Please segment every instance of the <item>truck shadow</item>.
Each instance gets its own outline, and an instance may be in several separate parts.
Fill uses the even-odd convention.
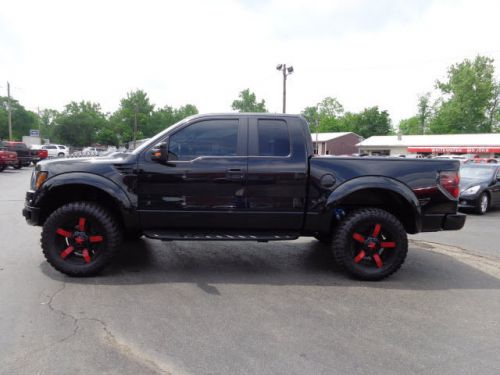
[[[193,283],[206,292],[212,294],[218,294],[217,284],[288,285],[362,287],[366,288],[411,290],[486,289],[500,289],[500,278],[491,275],[457,260],[450,256],[411,246],[406,262],[401,270],[387,279],[379,282],[366,282],[355,280],[336,266],[328,247],[314,240],[308,241],[296,241],[267,244],[244,242],[162,242],[144,239],[124,244],[122,251],[111,266],[98,276],[86,278],[76,278],[68,277],[58,272],[43,261],[40,266],[44,274],[53,279],[74,284],[113,285],[135,285],[181,283]]]

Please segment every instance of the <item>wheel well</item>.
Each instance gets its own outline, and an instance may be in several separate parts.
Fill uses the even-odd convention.
[[[55,187],[49,191],[43,199],[44,204],[41,205],[40,220],[42,225],[51,213],[60,207],[70,202],[85,201],[91,201],[99,204],[107,210],[110,214],[114,215],[121,225],[123,226],[124,222],[120,207],[118,203],[114,197],[102,190],[93,186],[77,184],[70,184],[58,187]]]
[[[377,207],[386,210],[395,216],[402,224],[408,233],[416,233],[417,231],[416,223],[414,215],[414,210],[410,203],[402,196],[395,192],[388,190],[373,188],[356,191],[345,197],[337,205],[349,211],[354,209],[366,207]]]

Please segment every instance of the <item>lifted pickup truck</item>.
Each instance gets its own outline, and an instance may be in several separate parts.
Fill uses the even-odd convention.
[[[397,271],[404,262],[408,250],[407,234],[423,231],[456,230],[463,227],[466,217],[457,213],[457,198],[459,194],[459,162],[452,160],[414,160],[395,158],[315,157],[307,122],[301,116],[262,114],[214,114],[190,117],[165,130],[129,154],[116,154],[112,157],[43,161],[37,164],[32,176],[23,214],[30,224],[43,226],[41,242],[44,255],[50,264],[63,273],[75,276],[85,276],[97,273],[110,263],[113,256],[119,249],[122,238],[145,237],[162,240],[222,240],[255,241],[292,240],[302,236],[313,236],[331,247],[336,262],[355,277],[366,280],[379,280]]]

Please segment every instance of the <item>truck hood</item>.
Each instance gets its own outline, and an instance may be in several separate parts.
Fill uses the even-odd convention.
[[[112,155],[103,157],[66,158],[53,159],[49,160],[44,160],[38,163],[35,170],[46,171],[49,173],[49,178],[62,173],[76,172],[93,173],[104,175],[111,171],[115,171],[115,167],[118,165],[127,164],[135,164],[137,156],[132,154],[124,153],[117,153]]]

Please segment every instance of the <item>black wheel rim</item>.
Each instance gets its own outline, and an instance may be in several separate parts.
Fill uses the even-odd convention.
[[[397,258],[398,243],[396,239],[397,237],[393,230],[391,230],[389,226],[385,225],[381,222],[375,222],[371,221],[357,226],[353,232],[351,238],[351,257],[354,267],[361,269],[365,272],[377,273],[390,268]]]
[[[59,256],[63,261],[78,265],[88,265],[94,262],[99,256],[105,248],[106,244],[106,240],[103,227],[96,221],[84,215],[79,215],[64,221],[64,225],[58,226],[55,230],[55,248]]]

